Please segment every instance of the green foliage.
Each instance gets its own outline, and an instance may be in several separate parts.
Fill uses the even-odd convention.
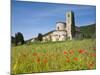
[[[41,72],[58,71],[63,71],[67,70],[65,71],[74,70],[80,70],[95,69],[96,67],[96,59],[95,55],[90,56],[92,55],[90,54],[94,54],[96,53],[95,51],[96,43],[95,39],[86,39],[82,40],[75,40],[69,41],[71,40],[66,41],[56,42],[45,42],[43,43],[39,42],[30,44],[32,45],[27,45],[25,44],[20,46],[12,47],[11,54],[12,52],[11,57],[12,57],[11,64],[11,73],[16,74],[28,73]],[[85,50],[86,53],[82,54],[79,54],[79,50]],[[64,54],[64,52],[67,52],[67,54]],[[70,53],[69,52],[69,51],[74,51]]]
[[[42,41],[42,35],[43,34],[39,33],[37,39],[38,41]]]
[[[15,46],[15,37],[13,36],[11,36],[11,46]]]
[[[15,43],[15,37],[11,36],[11,43]]]
[[[95,38],[96,37],[95,33],[96,35],[96,24],[91,24],[93,25],[83,26],[80,27],[81,37],[86,38]]]
[[[20,32],[19,32],[15,34],[15,45],[22,44],[20,45],[24,44],[24,38],[22,33]]]

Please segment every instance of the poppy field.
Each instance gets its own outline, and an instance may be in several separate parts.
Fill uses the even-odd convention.
[[[96,69],[96,43],[95,39],[86,39],[82,40],[75,40],[69,41],[71,40],[59,42],[49,42],[33,43],[29,45],[25,44],[20,46],[12,47],[11,48],[11,73],[13,74],[17,74],[32,73],[43,72],[64,71],[81,70],[87,70]]]

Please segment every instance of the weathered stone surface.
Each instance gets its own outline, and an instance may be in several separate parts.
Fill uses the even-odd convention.
[[[66,22],[58,22],[56,23],[56,27],[54,31],[51,31],[43,35],[43,41],[66,41],[64,40],[68,39],[72,40],[75,35],[75,23],[74,16],[74,12],[70,11],[68,13],[67,11],[66,18]]]

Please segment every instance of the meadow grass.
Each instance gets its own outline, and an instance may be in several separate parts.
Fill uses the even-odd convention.
[[[11,73],[16,74],[30,73],[43,72],[60,71],[65,71],[76,70],[80,70],[95,69],[96,67],[96,43],[95,39],[86,39],[82,40],[75,40],[69,41],[71,40],[59,42],[49,42],[33,43],[29,45],[25,44],[20,46],[12,47],[11,52]]]

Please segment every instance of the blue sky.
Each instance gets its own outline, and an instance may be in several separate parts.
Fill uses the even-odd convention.
[[[47,3],[33,2],[29,2],[17,1],[13,0],[12,3],[12,7],[11,5],[12,11],[11,9],[12,13],[12,35],[14,36],[16,32],[22,32],[24,36],[25,41],[26,40],[34,37],[38,35],[38,33],[42,33],[43,34],[49,31],[54,30],[55,30],[56,22],[61,21],[65,22],[66,20],[66,12],[70,11],[71,9],[74,12],[75,16],[75,25],[78,26],[82,26],[91,24],[96,22],[96,7],[94,6],[83,5],[79,5],[63,4]]]

